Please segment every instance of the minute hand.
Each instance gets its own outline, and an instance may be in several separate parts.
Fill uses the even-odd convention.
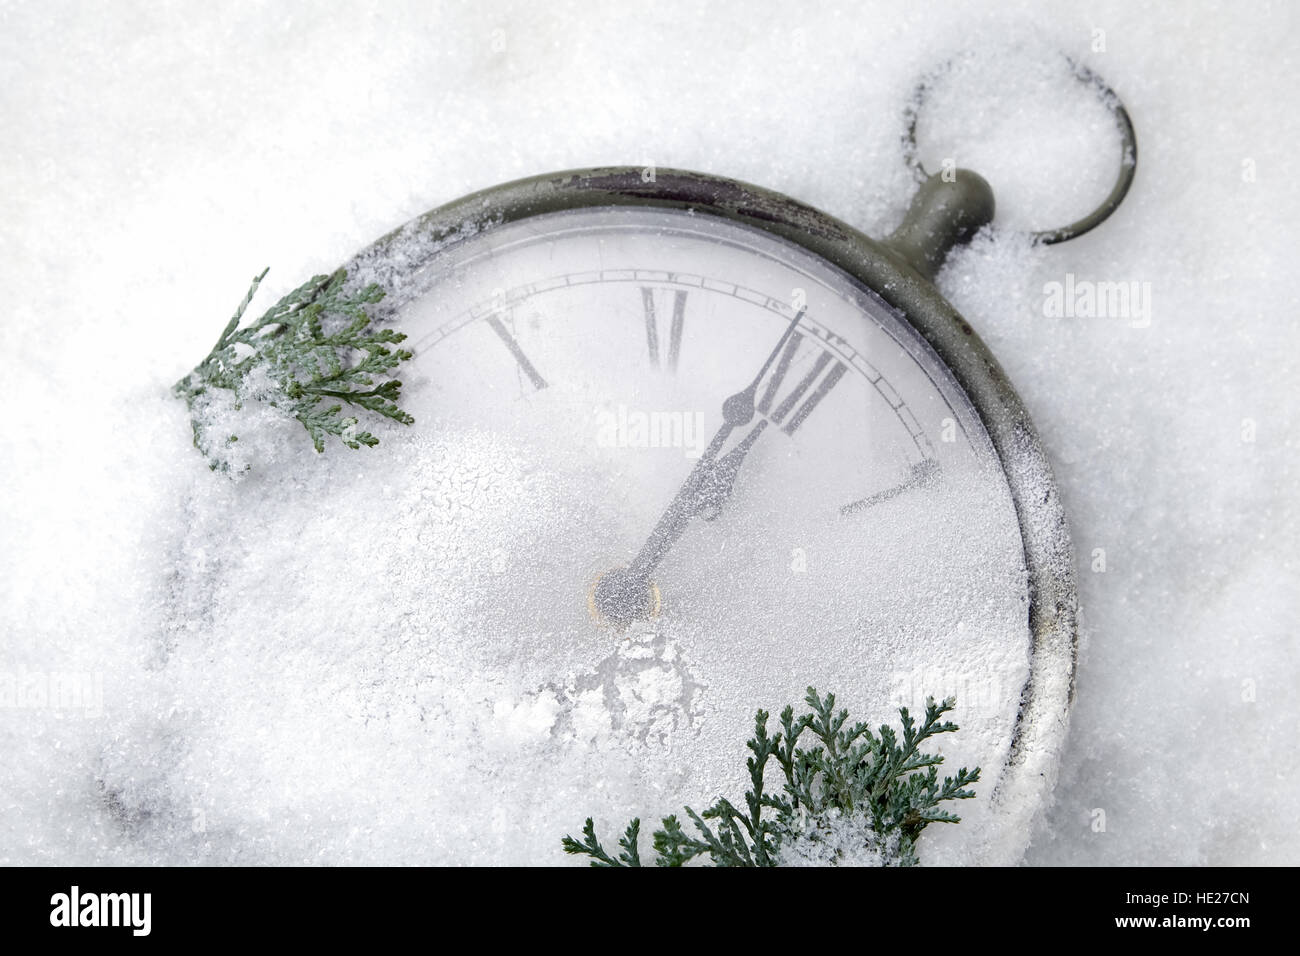
[[[749,423],[755,415],[755,400],[758,386],[795,331],[806,310],[800,308],[752,381],[746,388],[728,397],[722,404],[723,424],[715,435],[641,549],[627,569],[628,576],[635,580],[646,580],[681,534],[691,518],[707,506],[720,482],[714,478],[716,457],[735,428]],[[719,476],[729,490],[730,483],[725,477]],[[748,437],[745,444],[746,452],[752,442]],[[734,469],[729,477],[734,480]],[[757,437],[755,432],[749,438]]]

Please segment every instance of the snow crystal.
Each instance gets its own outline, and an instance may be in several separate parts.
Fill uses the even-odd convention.
[[[845,814],[834,807],[815,818],[801,810],[794,819],[791,833],[782,838],[779,860],[781,866],[877,866],[896,865],[900,858],[899,835],[896,830],[882,838],[872,831],[868,817],[862,814]]]

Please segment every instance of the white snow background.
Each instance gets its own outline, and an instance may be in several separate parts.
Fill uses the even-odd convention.
[[[92,673],[103,683],[103,714],[10,705],[0,711],[0,863],[137,862],[166,856],[111,829],[88,782],[107,768],[144,789],[161,741],[129,739],[133,708],[165,711],[167,694],[145,675],[161,593],[198,470],[183,407],[164,391],[207,352],[254,272],[271,265],[260,307],[424,210],[488,185],[547,171],[613,163],[696,169],[773,187],[879,236],[899,223],[914,186],[901,160],[902,106],[917,77],[962,49],[977,51],[988,70],[975,85],[937,96],[921,135],[928,162],[947,155],[986,174],[1000,197],[999,226],[1057,225],[1096,204],[1114,173],[1114,131],[1043,52],[1058,48],[1098,70],[1125,100],[1139,134],[1140,164],[1131,196],[1111,221],[1079,241],[1044,249],[997,230],[952,257],[938,283],[999,356],[1040,428],[1073,526],[1084,624],[1077,693],[1058,786],[1025,857],[1028,864],[1295,864],[1297,690],[1297,475],[1295,228],[1297,214],[1296,15],[1290,3],[709,3],[79,3],[0,0],[0,377],[7,406],[0,441],[0,674]],[[1081,280],[1150,283],[1150,318],[1045,316],[1043,287],[1070,274]],[[384,818],[383,789],[401,782],[398,773],[375,782],[374,826],[391,840],[403,821]],[[263,858],[348,860],[304,842]],[[316,793],[308,809],[347,832],[328,793]],[[380,861],[404,848],[376,837],[364,858]]]

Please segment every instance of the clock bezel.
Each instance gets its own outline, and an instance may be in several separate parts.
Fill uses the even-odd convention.
[[[991,794],[994,810],[1007,826],[1021,826],[1027,843],[1032,819],[1054,785],[1075,687],[1078,612],[1073,547],[1064,510],[1048,458],[1024,405],[991,351],[930,280],[929,266],[902,242],[877,241],[828,214],[776,192],[723,177],[684,170],[631,167],[603,167],[551,173],[500,184],[437,207],[381,238],[344,264],[350,282],[377,282],[387,294],[375,311],[379,320],[392,315],[420,291],[414,276],[449,247],[504,224],[554,212],[594,207],[649,206],[716,216],[776,235],[820,257],[876,293],[925,339],[966,394],[984,426],[1002,466],[1019,522],[1029,585],[1030,675],[1023,690],[1009,754]],[[1014,863],[1019,852],[994,862]]]

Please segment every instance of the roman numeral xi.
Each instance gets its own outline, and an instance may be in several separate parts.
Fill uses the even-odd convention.
[[[523,374],[530,381],[534,388],[540,390],[547,387],[547,383],[524,352],[518,342],[498,315],[493,314],[487,317],[487,322],[509,351]]]

